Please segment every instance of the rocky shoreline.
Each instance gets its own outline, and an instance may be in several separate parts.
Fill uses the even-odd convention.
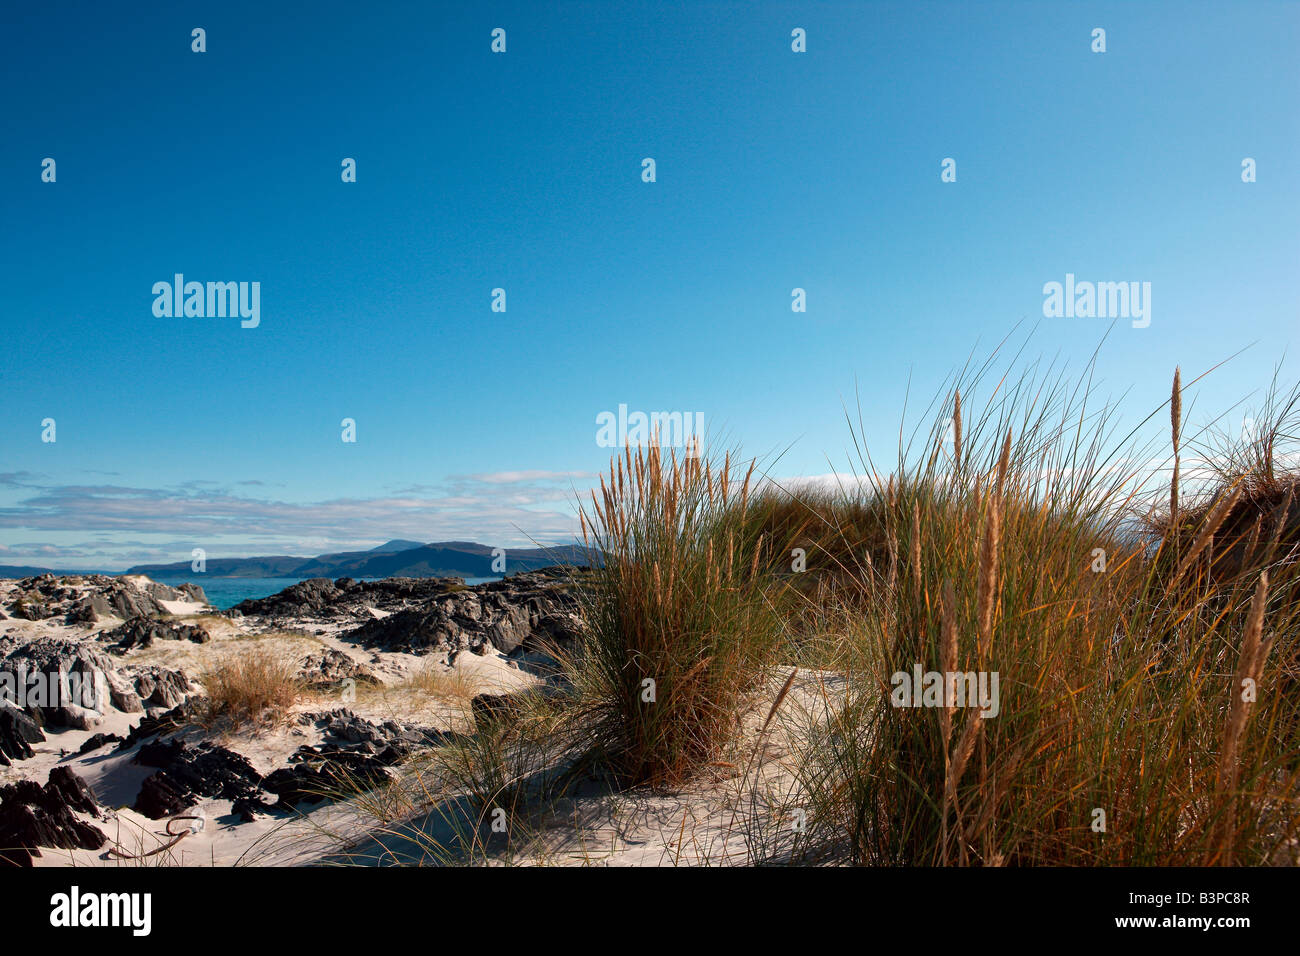
[[[267,598],[244,601],[225,613],[241,617],[256,617],[283,626],[310,625],[325,621],[353,626],[342,636],[365,647],[419,654],[468,651],[482,655],[493,649],[507,655],[517,650],[542,651],[553,645],[570,646],[581,630],[576,598],[569,592],[569,569],[544,569],[470,587],[455,578],[398,578],[358,581],[350,578],[305,580]]]
[[[328,802],[344,787],[379,785],[409,756],[472,729],[477,697],[489,700],[538,683],[539,662],[579,646],[583,627],[568,568],[529,572],[471,587],[458,579],[304,580],[274,595],[217,612],[198,586],[167,587],[140,576],[48,575],[0,582],[0,865],[99,864],[136,856],[151,839],[170,839],[172,818],[215,819],[231,854],[262,835],[260,823],[289,819]],[[303,694],[285,726],[247,731],[213,727],[205,719],[204,673],[214,662],[240,656],[251,645],[271,650],[292,663]],[[395,695],[413,685],[439,687],[443,681],[460,695],[427,692],[409,712]],[[128,852],[108,832],[118,833],[126,824],[145,836]],[[371,688],[375,701],[357,699],[357,687]],[[163,835],[151,821],[169,821]],[[246,840],[229,834],[256,829]]]

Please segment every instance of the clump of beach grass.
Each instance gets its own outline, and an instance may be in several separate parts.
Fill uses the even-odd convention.
[[[283,722],[304,690],[293,662],[264,648],[252,648],[222,658],[200,677],[207,695],[203,720],[209,725],[221,721],[233,726],[246,724],[271,725]]]
[[[1288,684],[1285,660],[1294,660],[1296,593],[1270,594],[1260,561],[1237,563],[1231,576],[1210,573],[1254,526],[1244,521],[1227,533],[1251,478],[1236,473],[1201,505],[1188,509],[1176,488],[1165,488],[1177,531],[1153,545],[1133,516],[1147,508],[1148,476],[1122,464],[1146,459],[1110,435],[1111,408],[1093,408],[1090,392],[1054,376],[1001,377],[979,414],[970,414],[980,377],[960,383],[964,424],[959,450],[945,457],[942,413],[916,453],[901,447],[898,468],[885,480],[864,457],[865,488],[847,490],[834,509],[874,515],[876,548],[909,541],[900,573],[880,575],[865,560],[871,602],[847,617],[850,638],[839,645],[852,688],[844,705],[802,731],[801,789],[816,833],[807,843],[836,849],[846,861],[875,865],[1134,864],[1263,863],[1285,851],[1300,825],[1295,806],[1300,757],[1286,739],[1296,731],[1299,700]],[[945,680],[939,706],[899,707],[896,677],[916,669],[998,679],[998,709],[987,716],[968,699],[954,707],[952,690],[976,685]],[[1259,635],[1268,626],[1287,649],[1280,664]],[[1259,690],[1249,703],[1230,685],[1234,672]],[[956,419],[956,387],[947,398]],[[1177,443],[1181,411],[1172,412]],[[844,524],[831,514],[822,527]]]
[[[760,684],[773,661],[783,633],[781,580],[770,571],[772,542],[746,518],[756,465],[738,467],[729,454],[709,459],[695,446],[683,454],[655,443],[617,456],[582,516],[584,541],[600,557],[580,592],[587,632],[582,654],[567,670],[578,708],[590,729],[593,751],[625,785],[671,786],[684,782],[719,755],[736,734],[745,697]]]

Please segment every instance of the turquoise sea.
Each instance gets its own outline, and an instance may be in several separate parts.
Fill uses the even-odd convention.
[[[262,598],[279,592],[303,579],[294,577],[236,578],[218,578],[195,574],[187,576],[154,575],[153,580],[173,587],[187,583],[196,584],[203,588],[210,602],[219,609],[228,609],[244,600]],[[499,578],[466,578],[465,582],[470,585],[488,582]]]

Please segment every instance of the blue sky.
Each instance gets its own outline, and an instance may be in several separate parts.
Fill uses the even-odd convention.
[[[1188,380],[1248,345],[1247,352],[1196,386],[1196,409],[1213,416],[1264,385],[1296,334],[1300,191],[1300,3],[493,3],[140,4],[130,16],[101,3],[6,9],[0,16],[0,83],[7,106],[0,146],[0,267],[5,360],[0,366],[0,563],[80,567],[249,553],[311,553],[405,538],[468,538],[507,546],[564,539],[574,529],[572,498],[609,459],[595,439],[597,414],[619,408],[703,412],[710,433],[761,457],[783,450],[777,476],[824,474],[847,464],[843,403],[860,394],[873,449],[890,452],[907,387],[926,399],[972,351],[984,355],[1022,319],[1036,328],[1028,350],[1081,368],[1112,324],[1107,318],[1043,319],[1043,284],[1074,272],[1081,280],[1151,282],[1151,326],[1117,322],[1098,357],[1098,376],[1135,422],[1165,400],[1175,364]],[[260,281],[261,325],[244,330],[236,318],[154,317],[152,285],[179,272],[196,281]],[[357,159],[357,183],[340,181],[342,158]],[[207,53],[191,52],[191,28],[206,29]],[[806,289],[807,313],[791,312],[792,288]],[[940,182],[943,158],[957,160],[957,182]],[[506,29],[507,53],[490,52],[494,27]],[[1242,158],[1256,159],[1258,181],[1241,182]],[[340,441],[341,419],[357,421],[357,442]],[[807,53],[791,51],[793,28],[807,30]],[[41,442],[42,419],[56,419],[57,442]],[[1106,29],[1106,53],[1091,52],[1093,28]],[[657,182],[642,182],[642,158],[655,158]],[[57,181],[41,182],[43,158],[56,159]],[[496,287],[506,289],[507,312],[490,311]]]

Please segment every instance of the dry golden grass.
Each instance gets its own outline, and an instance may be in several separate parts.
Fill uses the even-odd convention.
[[[422,664],[403,679],[370,682],[358,680],[355,689],[355,706],[400,722],[420,722],[449,729],[472,730],[471,701],[478,694],[492,691],[495,683],[487,677],[462,667],[447,668],[443,665],[430,661]],[[337,694],[332,694],[319,699],[337,702]]]
[[[747,518],[755,464],[738,469],[727,454],[717,461],[690,454],[681,457],[654,444],[616,458],[582,519],[585,541],[602,556],[581,590],[588,632],[581,659],[566,668],[591,727],[592,747],[626,784],[678,785],[718,756],[737,731],[742,700],[760,682],[781,638],[783,585],[771,571],[770,539]]]
[[[1263,863],[1287,858],[1300,831],[1299,692],[1295,665],[1300,604],[1288,513],[1295,479],[1273,464],[1273,451],[1255,448],[1204,498],[1187,506],[1173,487],[1149,492],[1169,495],[1175,520],[1154,547],[1136,533],[1130,515],[1145,510],[1138,491],[1146,476],[1111,466],[1120,456],[1076,424],[1087,418],[1078,401],[1045,382],[1020,382],[1017,402],[994,401],[971,423],[971,388],[962,387],[963,433],[960,474],[925,446],[920,468],[903,466],[853,502],[810,503],[834,515],[822,527],[845,526],[841,515],[875,513],[876,543],[910,532],[908,583],[871,575],[871,562],[858,565],[868,602],[858,605],[840,661],[853,686],[845,707],[805,730],[801,775],[809,815],[818,825],[808,843],[836,847],[851,861],[872,864],[1035,864],[1112,865]],[[999,673],[1002,712],[987,721],[969,709],[959,719],[950,706],[900,710],[886,700],[893,673],[926,670]],[[1179,409],[1173,410],[1173,438],[1180,442]],[[824,554],[846,548],[828,539]],[[818,608],[840,622],[838,608]],[[1258,694],[1242,697],[1243,681]],[[1009,420],[1020,423],[1008,442]]]
[[[408,690],[432,697],[447,699],[467,703],[475,696],[485,691],[486,685],[482,678],[462,668],[445,668],[435,664],[429,664],[422,667],[405,680],[389,685],[396,690]]]
[[[250,723],[263,726],[283,723],[302,692],[295,665],[284,657],[264,648],[254,648],[226,656],[201,675],[207,698],[205,719],[210,725],[219,722],[234,726]]]

